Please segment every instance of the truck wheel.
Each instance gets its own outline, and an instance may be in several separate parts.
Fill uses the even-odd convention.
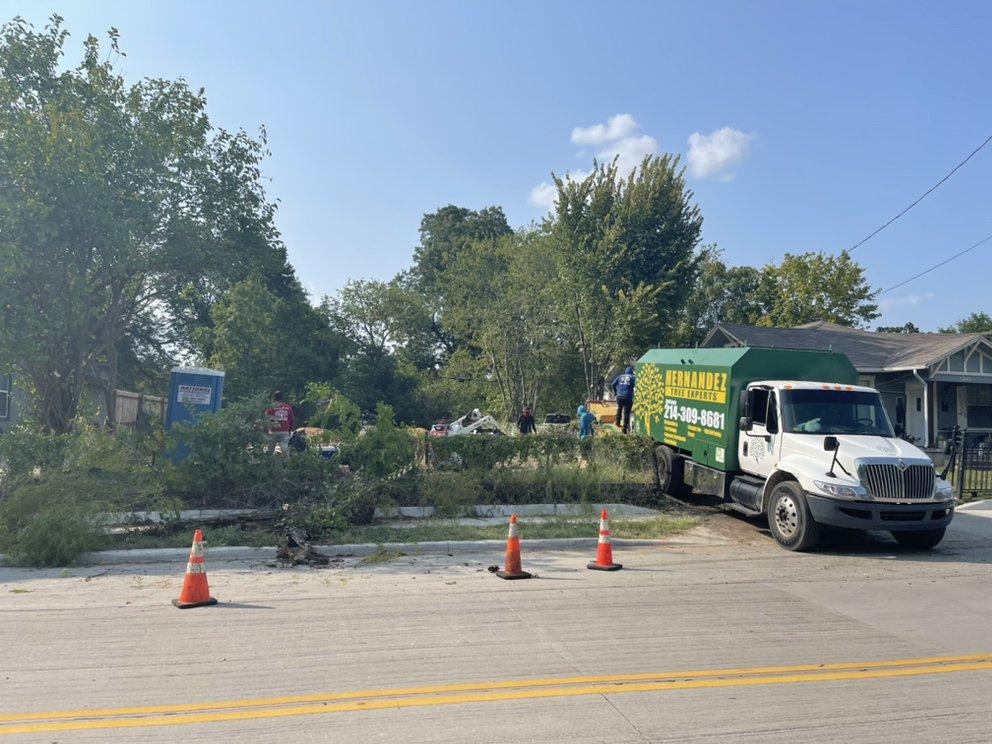
[[[675,453],[670,447],[662,445],[656,448],[657,471],[658,485],[662,493],[675,497],[685,495],[688,490],[684,482],[684,460]]]
[[[780,546],[788,550],[803,551],[813,548],[819,540],[820,527],[811,516],[802,488],[794,481],[782,481],[773,488],[767,507],[767,514],[770,531]]]
[[[895,531],[891,533],[894,539],[902,546],[916,550],[928,550],[934,547],[941,542],[945,534],[946,528],[939,529],[907,532]]]

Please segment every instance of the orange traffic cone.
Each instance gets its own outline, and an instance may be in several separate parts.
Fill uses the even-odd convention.
[[[509,528],[506,551],[505,569],[497,572],[497,576],[503,579],[511,580],[516,579],[527,579],[532,578],[531,574],[522,570],[517,515],[511,514],[509,521]]]
[[[607,571],[614,571],[622,568],[622,564],[614,563],[613,559],[607,511],[604,509],[601,513],[598,544],[596,561],[586,565],[588,569]]]
[[[178,608],[183,609],[216,604],[217,600],[210,595],[206,573],[202,531],[198,528],[194,534],[192,545],[183,585],[180,597],[171,602]]]

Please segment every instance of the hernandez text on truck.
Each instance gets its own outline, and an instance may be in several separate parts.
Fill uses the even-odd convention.
[[[636,430],[657,440],[658,479],[664,492],[675,496],[688,490],[722,497],[747,515],[767,515],[771,534],[784,549],[807,550],[816,544],[822,525],[853,529],[889,531],[900,544],[926,550],[939,543],[954,513],[952,487],[936,475],[933,463],[922,450],[896,436],[877,390],[856,385],[857,373],[845,355],[829,352],[741,347],[705,349],[658,349],[647,352],[637,363],[634,414]]]

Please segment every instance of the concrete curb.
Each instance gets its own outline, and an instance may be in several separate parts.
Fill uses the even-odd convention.
[[[438,541],[415,543],[393,543],[377,544],[371,543],[315,546],[319,551],[331,556],[366,557],[383,550],[411,555],[450,554],[491,554],[494,561],[501,556],[505,548],[505,540],[476,540],[472,541]],[[74,565],[126,565],[160,563],[186,563],[190,549],[184,548],[117,550],[83,553]],[[229,546],[211,548],[207,544],[207,562],[228,561],[271,561],[276,559],[276,547],[251,547]],[[599,538],[563,538],[527,539],[523,549],[533,548],[547,550],[595,549]],[[613,544],[620,548],[691,545],[707,544],[707,541],[687,536],[661,539],[613,539]]]

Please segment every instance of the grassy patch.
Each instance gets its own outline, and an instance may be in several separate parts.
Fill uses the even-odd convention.
[[[379,525],[356,527],[323,535],[314,542],[321,544],[373,543],[377,544],[466,540],[506,539],[507,525],[460,525],[443,520],[425,519],[410,527]],[[640,539],[658,539],[677,534],[695,526],[699,522],[695,518],[677,515],[660,515],[649,519],[630,520],[618,519],[611,520],[611,530],[615,538]],[[596,537],[598,533],[595,519],[556,518],[541,522],[521,521],[521,534],[524,539]],[[231,545],[258,547],[275,546],[282,535],[274,529],[254,527],[228,527],[204,530],[206,544],[213,547]],[[191,535],[154,535],[140,534],[125,536],[117,535],[108,537],[108,547],[118,548],[185,547],[189,545]]]

